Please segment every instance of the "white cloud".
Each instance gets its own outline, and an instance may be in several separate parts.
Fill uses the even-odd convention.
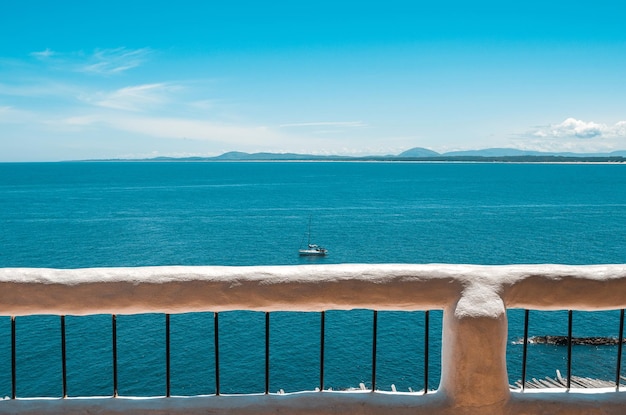
[[[63,119],[60,123],[54,122],[56,124],[60,124],[73,127],[76,126],[78,127],[83,126],[88,126],[100,122],[100,118],[95,116],[74,116]],[[53,124],[53,122],[48,121],[47,124]]]
[[[18,124],[37,121],[36,114],[9,106],[0,106],[0,123],[5,124]]]
[[[598,153],[622,150],[626,147],[626,121],[620,121],[612,125],[605,124],[592,121],[586,121],[573,118],[568,118],[560,123],[537,127],[529,132],[512,137],[510,142],[511,146],[519,149],[554,152]]]
[[[159,138],[196,140],[200,141],[223,142],[232,143],[235,149],[239,145],[247,145],[284,139],[286,138],[266,127],[260,126],[244,126],[229,124],[223,124],[209,121],[193,119],[125,115],[100,113],[102,114],[94,114],[68,117],[47,123],[58,129],[66,128],[71,129],[88,129],[95,126],[99,129],[108,128],[130,133]]]
[[[133,50],[125,48],[117,48],[113,49],[103,49],[97,50],[88,58],[88,62],[78,69],[83,72],[93,73],[105,75],[117,74],[140,66],[147,58],[151,54],[151,50],[147,48],[137,49]]]
[[[97,49],[92,52],[78,51],[65,52],[59,51],[55,51],[49,48],[44,50],[31,52],[29,55],[39,61],[35,63],[24,61],[8,61],[13,66],[21,66],[23,70],[34,71],[41,75],[42,66],[47,70],[52,70],[60,72],[77,72],[107,76],[120,74],[140,66],[145,63],[154,52],[150,48],[130,49],[123,47],[117,48]]]
[[[51,57],[55,55],[57,53],[48,48],[46,48],[46,49],[42,51],[38,51],[30,53],[30,55],[38,59],[46,59]]]
[[[310,122],[288,123],[277,126],[282,129],[293,130],[319,136],[325,135],[331,137],[345,135],[350,129],[357,128],[367,127],[367,125],[361,121],[320,121],[316,122]]]
[[[283,128],[288,127],[313,127],[324,126],[347,127],[363,127],[367,125],[360,121],[344,121],[342,122],[309,122],[295,123],[281,124],[279,127]]]
[[[614,127],[614,132],[616,136],[621,137],[626,137],[626,121],[621,121],[617,123],[616,123]]]
[[[604,138],[610,138],[626,136],[626,121],[621,121],[611,126],[590,121],[590,122],[580,120],[573,118],[568,118],[561,123],[540,127],[530,134],[535,137],[544,138],[577,138],[581,139]]]
[[[83,97],[83,99],[98,106],[114,109],[129,111],[141,111],[159,105],[166,103],[168,101],[167,94],[177,89],[176,86],[163,83],[156,83],[154,84],[147,84],[122,88],[110,93],[101,93],[93,97]]]
[[[7,114],[8,114],[12,111],[12,107],[8,106],[1,106],[0,109],[0,115]]]
[[[63,98],[72,97],[80,92],[80,88],[73,85],[67,84],[61,82],[33,80],[29,82],[0,83],[0,96],[37,98],[48,97],[54,97]]]
[[[278,136],[267,128],[262,126],[252,127],[216,123],[208,121],[179,118],[147,117],[131,117],[127,118],[116,118],[107,121],[114,127],[121,130],[144,134],[155,137],[170,138],[182,138],[195,140],[237,142],[256,142],[262,139],[274,139]]]
[[[208,111],[215,110],[217,106],[218,100],[204,99],[203,100],[193,101],[187,104],[190,108],[201,111]]]

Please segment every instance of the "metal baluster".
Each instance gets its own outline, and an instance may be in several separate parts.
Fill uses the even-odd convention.
[[[166,348],[166,397],[171,397],[171,363],[170,330],[170,314],[165,314]]]
[[[214,337],[215,359],[215,373],[216,379],[215,377],[216,389],[216,396],[220,396],[220,377],[219,354],[219,322],[218,313],[214,311]]]
[[[269,364],[270,364],[269,360],[270,346],[269,342],[270,338],[270,313],[265,311],[265,394],[269,394]]]
[[[527,309],[525,310],[524,327],[523,349],[522,364],[522,391],[525,391],[526,377],[527,356],[528,342],[529,317],[529,310]]]
[[[568,339],[567,362],[567,389],[569,390],[571,386],[571,379],[572,349],[572,334],[573,318],[573,314],[572,310],[568,310]]]
[[[372,392],[374,392],[376,388],[376,366],[377,360],[376,362],[377,352],[377,328],[378,314],[377,310],[373,310],[373,325],[372,358]]]
[[[11,373],[12,381],[12,390],[11,399],[16,399],[16,321],[15,316],[11,316],[11,367],[12,375]]]
[[[118,382],[117,359],[117,331],[116,316],[114,313],[112,316],[112,348],[113,370],[113,397],[118,397]]]
[[[320,334],[320,391],[324,391],[324,365],[325,355],[324,357],[325,351],[325,311],[321,311]]]
[[[426,310],[425,313],[424,328],[425,332],[424,343],[424,385],[424,394],[428,394],[429,370],[429,310]]]
[[[62,397],[65,398],[67,397],[67,381],[66,358],[66,337],[65,320],[65,316],[61,314],[60,318],[61,328],[61,340],[62,362]]]
[[[616,391],[619,391],[620,387],[620,380],[622,355],[624,335],[624,318],[625,310],[621,308],[620,315],[619,331],[618,344],[617,365],[616,372]]]

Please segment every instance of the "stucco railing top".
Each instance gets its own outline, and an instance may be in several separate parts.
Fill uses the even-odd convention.
[[[63,270],[58,269],[0,268],[0,314],[16,316],[33,314],[82,315],[102,313],[111,314],[158,312],[167,313],[238,310],[281,311],[316,311],[334,309],[418,310],[443,309],[441,381],[436,392],[422,396],[374,393],[368,394],[313,392],[300,394],[229,397],[160,398],[144,400],[104,399],[62,399],[51,401],[13,399],[0,402],[0,413],[44,413],[53,414],[116,413],[153,414],[172,413],[275,414],[279,413],[318,414],[363,414],[496,415],[507,414],[620,415],[626,412],[626,396],[623,392],[586,394],[574,393],[512,393],[509,387],[506,364],[507,329],[506,308],[594,310],[626,308],[626,265],[569,266],[565,265],[516,265],[494,266],[431,264],[425,265],[393,264],[342,264],[332,265],[233,267],[175,267],[107,268]]]
[[[102,313],[114,314],[154,312],[176,313],[181,312],[238,310],[285,311],[316,311],[334,309],[368,308],[382,310],[412,310],[441,309],[457,303],[456,313],[488,315],[499,313],[502,303],[508,308],[598,310],[626,307],[626,265],[514,265],[492,266],[435,264],[415,265],[409,264],[340,264],[334,265],[263,266],[241,267],[209,266],[178,266],[74,269],[0,268],[0,313],[4,315],[57,314],[84,315]]]

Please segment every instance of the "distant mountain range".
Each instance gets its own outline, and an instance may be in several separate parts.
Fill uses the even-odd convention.
[[[626,157],[626,150],[607,153],[583,153],[561,152],[545,152],[521,150],[512,148],[493,148],[478,150],[473,150],[446,152],[441,154],[424,148],[416,147],[399,154],[398,157],[459,157],[505,157],[528,156],[533,156],[544,157],[548,156],[561,157]]]
[[[510,148],[494,148],[440,153],[424,148],[416,147],[395,155],[373,156],[355,156],[319,155],[288,153],[271,153],[267,152],[251,153],[232,151],[213,157],[159,157],[141,160],[156,161],[461,161],[474,162],[489,161],[512,162],[619,162],[626,163],[626,150],[603,153],[542,152],[521,150]]]
[[[522,150],[510,148],[493,148],[478,150],[459,151],[440,153],[424,148],[416,147],[395,155],[373,156],[354,156],[320,155],[289,153],[271,153],[267,152],[255,153],[250,153],[234,151],[225,153],[215,157],[189,157],[183,158],[161,157],[150,159],[157,161],[175,160],[198,161],[301,161],[309,160],[344,161],[373,161],[378,160],[387,161],[512,161],[542,162],[547,161],[583,161],[598,162],[605,161],[626,162],[626,150],[606,153],[543,152]]]

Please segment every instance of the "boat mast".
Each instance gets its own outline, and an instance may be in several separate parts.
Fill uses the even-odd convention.
[[[311,215],[309,219],[308,234],[308,246],[310,246],[311,242],[310,235],[311,237]]]

